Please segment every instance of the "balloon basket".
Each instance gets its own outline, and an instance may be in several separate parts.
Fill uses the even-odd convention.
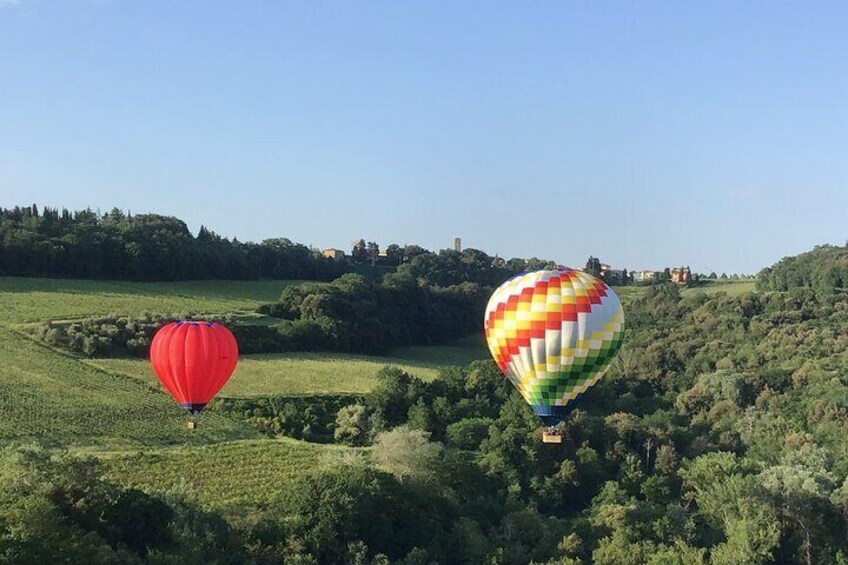
[[[562,444],[562,437],[559,432],[559,431],[553,428],[542,429],[542,442],[548,444]]]
[[[196,420],[192,419],[187,422],[187,428],[192,431],[196,430],[198,426],[198,424]]]

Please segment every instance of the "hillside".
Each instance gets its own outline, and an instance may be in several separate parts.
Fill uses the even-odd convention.
[[[0,382],[0,441],[21,441],[40,440],[62,445],[143,446],[171,444],[195,444],[232,439],[254,437],[255,433],[244,426],[216,415],[204,419],[204,426],[196,435],[186,431],[184,411],[156,387],[96,369],[74,358],[52,350],[0,326],[0,364],[3,368],[3,377]]]
[[[830,245],[823,245],[796,256],[786,257],[774,265],[761,271],[758,276],[758,288],[762,290],[786,291],[795,288],[809,288],[824,296],[832,295],[838,290],[848,286],[848,246],[843,247]]]
[[[538,419],[491,362],[472,362],[487,356],[477,335],[446,345],[393,349],[387,357],[321,352],[297,352],[245,355],[231,382],[203,415],[198,433],[184,430],[185,415],[160,390],[145,360],[123,356],[87,358],[52,348],[19,332],[51,317],[139,309],[147,302],[165,307],[183,299],[203,311],[256,316],[251,311],[288,283],[135,283],[123,290],[111,283],[86,282],[65,287],[46,280],[31,294],[16,279],[4,279],[10,317],[0,332],[0,362],[9,369],[0,389],[0,440],[41,441],[52,448],[48,454],[21,447],[0,452],[0,473],[48,473],[51,489],[34,499],[70,517],[58,525],[97,532],[68,508],[78,508],[74,493],[82,492],[115,529],[96,533],[104,541],[122,528],[121,511],[147,518],[142,533],[170,532],[148,543],[159,552],[215,554],[239,562],[334,563],[353,546],[372,563],[422,563],[418,555],[439,563],[567,564],[674,563],[807,563],[839,563],[848,553],[844,539],[848,457],[844,441],[847,425],[848,294],[824,296],[810,288],[753,292],[751,281],[717,282],[687,289],[671,285],[620,289],[627,319],[626,341],[616,362],[562,425],[563,443],[556,447],[540,442]],[[300,295],[330,296],[337,284],[319,288],[286,287],[297,308],[310,301]],[[20,508],[18,482],[0,488],[7,508]],[[157,511],[170,518],[162,531],[151,525]],[[215,524],[213,549],[199,533]],[[132,542],[112,542],[112,551],[127,551]],[[18,516],[0,510],[0,523]],[[145,562],[144,547],[132,554]]]

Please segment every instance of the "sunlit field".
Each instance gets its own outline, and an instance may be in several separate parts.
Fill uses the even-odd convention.
[[[371,390],[376,382],[376,373],[386,365],[396,366],[424,380],[433,380],[441,366],[464,365],[474,360],[490,358],[480,337],[465,338],[450,346],[409,347],[395,350],[389,357],[380,357],[332,353],[290,353],[242,356],[235,373],[220,394],[225,397],[240,397],[348,393],[366,393]],[[137,378],[156,386],[156,378],[147,359],[93,359],[85,362],[107,371]]]
[[[0,277],[0,324],[15,324],[50,320],[71,319],[111,314],[138,315],[148,312],[163,314],[202,313],[223,313],[255,310],[259,305],[276,300],[284,288],[300,281],[194,281],[155,283]]]

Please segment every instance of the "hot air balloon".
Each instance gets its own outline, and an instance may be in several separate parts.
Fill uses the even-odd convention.
[[[561,439],[553,428],[567,416],[578,399],[601,378],[621,347],[624,333],[624,313],[617,296],[603,281],[585,272],[564,268],[541,270],[519,275],[507,281],[495,290],[488,303],[485,315],[485,334],[490,351],[503,373],[515,386],[548,428],[543,434],[543,442],[560,443]]]
[[[158,330],[151,343],[150,358],[154,370],[162,384],[180,405],[191,413],[189,428],[194,429],[198,415],[228,380],[234,371],[238,358],[238,346],[232,333],[224,326],[217,323],[201,321],[179,321],[167,324]]]

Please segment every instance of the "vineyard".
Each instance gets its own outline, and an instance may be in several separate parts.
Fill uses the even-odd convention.
[[[214,414],[204,417],[204,427],[195,434],[189,434],[185,427],[185,414],[170,398],[151,385],[96,369],[0,327],[0,362],[3,367],[3,377],[0,383],[0,440],[38,440],[58,444],[115,446],[138,446],[183,443],[196,444],[254,436],[247,428]]]
[[[282,484],[299,474],[323,464],[364,451],[336,446],[318,445],[287,439],[224,442],[206,446],[169,448],[128,454],[97,453],[107,470],[107,476],[117,482],[152,492],[162,492],[177,488],[185,495],[210,508],[221,508],[246,505],[263,505],[271,502]]]

